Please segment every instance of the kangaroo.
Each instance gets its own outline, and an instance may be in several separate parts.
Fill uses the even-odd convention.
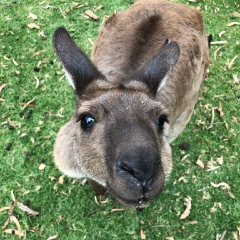
[[[170,143],[182,132],[190,119],[199,94],[199,90],[206,76],[209,63],[209,56],[208,41],[201,13],[195,8],[181,4],[160,0],[138,0],[128,9],[113,15],[107,19],[94,45],[91,61],[87,56],[74,42],[65,28],[61,27],[56,30],[53,37],[53,46],[58,58],[65,69],[67,79],[74,89],[76,96],[76,109],[70,121],[61,128],[57,136],[54,151],[54,160],[57,168],[70,177],[77,178],[87,178],[90,184],[97,194],[101,194],[105,192],[124,205],[137,208],[145,208],[163,190],[165,182],[172,170],[172,159]]]

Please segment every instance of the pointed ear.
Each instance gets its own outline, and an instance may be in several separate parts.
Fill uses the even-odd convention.
[[[167,80],[167,78],[168,74],[178,61],[180,54],[180,50],[179,45],[175,42],[171,42],[167,39],[163,45],[160,49],[159,53],[150,60],[143,65],[143,67],[131,76],[131,79],[135,79],[143,82],[149,87],[151,92],[155,95],[163,86]]]
[[[67,31],[64,27],[59,27],[55,32],[53,36],[53,46],[59,60],[62,64],[66,72],[66,75],[69,82],[73,87],[75,89],[76,93],[81,94],[88,84],[97,79],[104,79],[104,76],[100,73],[87,56],[75,43]]]

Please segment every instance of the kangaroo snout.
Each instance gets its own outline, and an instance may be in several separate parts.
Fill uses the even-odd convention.
[[[147,182],[152,180],[157,169],[161,166],[160,162],[160,158],[158,152],[153,150],[153,152],[149,152],[153,149],[137,149],[135,154],[133,149],[133,152],[125,153],[119,158],[117,162],[117,166],[120,170],[120,172],[122,171],[132,176],[140,182]]]
[[[135,205],[138,207],[142,205],[147,205],[149,200],[153,199],[162,190],[164,183],[164,173],[158,152],[159,151],[149,148],[143,149],[132,149],[132,151],[127,151],[123,152],[117,160],[114,167],[112,177],[109,178],[108,187],[110,194],[120,200],[124,205]],[[117,197],[121,195],[121,199]]]
[[[116,174],[115,178],[122,182],[126,182],[125,188],[128,187],[134,193],[132,197],[128,195],[126,198],[137,203],[137,204],[146,202],[152,198],[160,192],[164,183],[164,174],[160,160],[160,157],[157,150],[154,150],[150,148],[146,149],[134,149],[129,152],[124,152],[118,159],[116,163]],[[158,182],[157,187],[155,186],[156,182]],[[160,177],[161,180],[157,179]],[[161,184],[158,183],[161,182]],[[114,189],[114,187],[111,188]]]

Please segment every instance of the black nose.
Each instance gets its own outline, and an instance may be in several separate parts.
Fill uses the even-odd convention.
[[[147,182],[152,179],[154,174],[155,170],[149,169],[149,167],[144,168],[141,166],[136,166],[138,164],[133,164],[134,166],[131,166],[132,164],[129,164],[129,162],[120,162],[119,166],[121,170],[126,172],[128,173],[141,182],[143,182],[143,185],[146,181]]]
[[[159,167],[161,167],[159,155],[157,151],[152,150],[152,151],[148,149],[149,150],[138,150],[137,152],[133,153],[126,153],[119,158],[118,163],[118,165],[119,169],[128,175],[135,178],[136,179],[142,183],[143,187],[152,183],[152,180],[156,171]]]

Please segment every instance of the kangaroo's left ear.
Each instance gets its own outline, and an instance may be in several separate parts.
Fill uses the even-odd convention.
[[[159,53],[150,60],[144,64],[142,68],[141,68],[131,76],[131,80],[132,79],[144,82],[149,88],[151,92],[155,95],[163,86],[167,80],[167,76],[168,74],[178,61],[180,54],[180,50],[179,45],[175,42],[171,42],[167,39],[163,45],[160,49]]]
[[[81,94],[88,85],[94,80],[100,79],[104,79],[104,77],[87,56],[75,43],[67,31],[64,27],[59,27],[55,32],[53,36],[53,43],[54,49],[56,53],[66,72],[66,75],[69,82],[75,90],[77,94]]]

